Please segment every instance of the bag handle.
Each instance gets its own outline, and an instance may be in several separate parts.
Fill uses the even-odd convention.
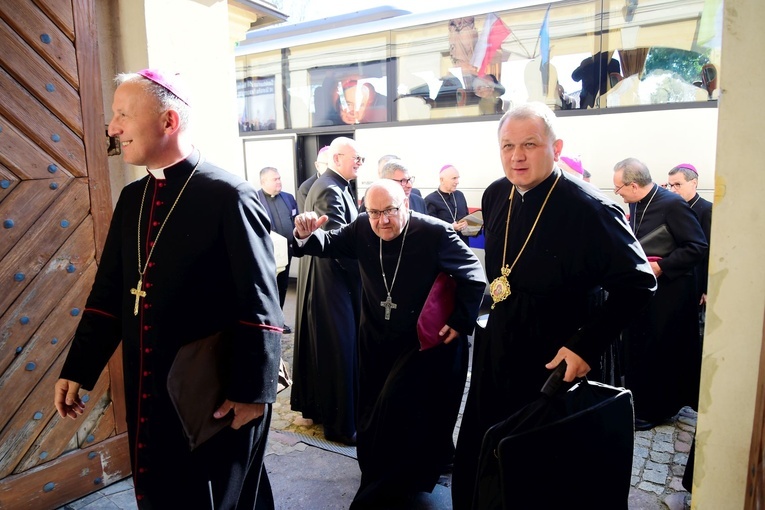
[[[577,383],[577,380],[570,382],[566,382],[563,380],[567,369],[567,364],[564,358],[553,371],[548,378],[541,389],[541,393],[548,397],[552,397],[558,393],[567,391]],[[578,378],[579,381],[587,382],[586,377]]]

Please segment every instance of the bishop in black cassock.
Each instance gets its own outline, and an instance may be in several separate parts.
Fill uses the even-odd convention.
[[[358,457],[363,479],[351,508],[398,508],[406,497],[417,491],[431,492],[445,465],[451,461],[453,432],[465,383],[468,356],[466,335],[472,333],[485,286],[484,272],[477,259],[448,224],[430,217],[410,212],[402,188],[392,180],[381,180],[371,186],[366,196],[368,209],[377,219],[364,214],[348,226],[329,232],[317,230],[302,248],[305,252],[324,257],[344,257],[356,259],[362,277],[362,310],[359,340],[360,381],[359,386]],[[441,271],[456,279],[456,307],[447,324],[456,332],[449,342],[421,352],[417,332],[418,318],[433,283]],[[382,217],[379,212],[391,209],[391,217]]]
[[[124,188],[116,206],[93,287],[56,387],[56,403],[61,415],[75,417],[83,410],[74,390],[92,388],[117,346],[122,342],[127,426],[136,498],[140,509],[253,509],[257,499],[263,508],[273,508],[273,497],[262,462],[276,392],[283,318],[279,304],[268,218],[250,183],[209,163],[186,143],[184,125],[178,121],[178,98],[166,100],[159,109],[157,101],[176,90],[163,76],[147,70],[146,74],[126,75],[116,91],[110,133],[120,136],[125,162],[147,165],[151,173]],[[223,359],[225,406],[231,405],[237,415],[232,427],[226,427],[192,451],[167,388],[168,374],[180,348],[218,332],[224,332],[230,355]],[[201,377],[198,373],[181,374],[188,379]],[[198,410],[212,416],[216,408]],[[145,270],[139,284],[139,266]]]
[[[557,168],[555,164],[564,143],[555,137],[552,124],[555,115],[542,103],[529,103],[510,109],[500,122],[500,153],[506,176],[492,183],[484,192],[482,204],[486,242],[485,266],[493,297],[499,298],[490,312],[484,335],[476,336],[470,387],[457,444],[452,489],[454,509],[461,510],[471,508],[481,443],[487,429],[510,416],[539,397],[542,385],[561,359],[568,362],[567,380],[586,374],[631,318],[631,312],[645,306],[655,289],[656,281],[621,209],[592,186]],[[539,494],[518,494],[518,507],[533,508],[539,505]],[[504,266],[512,267],[507,278],[510,294],[494,291]],[[579,459],[566,458],[573,470]],[[608,298],[602,301],[602,290],[608,291]]]
[[[646,166],[636,159],[630,158],[617,164],[613,181],[625,183],[625,191],[620,194],[629,205],[631,226],[649,258],[658,268],[658,289],[648,308],[633,314],[633,320],[625,332],[623,341],[626,358],[625,377],[626,387],[633,392],[637,428],[647,428],[672,418],[685,404],[697,410],[700,379],[701,353],[698,316],[699,302],[695,269],[706,257],[708,246],[704,233],[696,217],[684,199],[653,182]],[[647,241],[661,228],[665,228],[672,242],[668,251],[656,251],[656,243]]]

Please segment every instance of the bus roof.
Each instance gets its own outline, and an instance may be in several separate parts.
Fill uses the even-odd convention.
[[[250,30],[246,35],[246,39],[239,42],[235,51],[236,56],[258,53],[323,41],[329,38],[337,39],[403,28],[468,16],[478,15],[515,8],[558,3],[565,0],[495,0],[486,2],[464,5],[441,10],[415,13],[397,6],[387,5],[321,19],[291,24],[284,24],[260,29]]]

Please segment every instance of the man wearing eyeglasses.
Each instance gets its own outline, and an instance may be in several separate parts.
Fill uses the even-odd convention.
[[[358,460],[362,474],[361,485],[350,508],[409,508],[409,499],[417,492],[431,492],[447,464],[451,463],[454,448],[452,438],[466,379],[468,356],[466,336],[472,332],[485,288],[484,272],[477,258],[446,222],[409,210],[409,200],[400,184],[389,179],[381,179],[370,186],[366,195],[367,211],[351,224],[329,232],[322,230],[331,219],[311,212],[296,217],[294,233],[299,250],[323,257],[353,257],[361,272],[363,298],[359,334],[359,395]],[[454,312],[432,332],[441,336],[444,342],[423,351],[418,336],[418,318],[436,278],[442,272],[451,276],[456,284]]]
[[[702,197],[697,193],[698,179],[698,173],[694,165],[683,163],[669,171],[667,189],[679,195],[684,199],[696,216],[704,233],[708,244],[711,238],[712,203]],[[699,291],[699,305],[703,306],[706,302],[709,258],[707,251],[707,255],[697,268],[697,283]]]
[[[324,424],[325,439],[350,445],[356,444],[356,409],[358,378],[356,339],[360,312],[360,283],[358,265],[349,257],[340,256],[333,258],[309,257],[302,262],[298,282],[298,295],[302,298],[297,302],[291,404],[293,410],[302,412],[303,418]],[[329,219],[322,227],[330,231],[354,222],[358,214],[357,204],[352,194],[350,181],[355,179],[364,160],[354,139],[340,137],[333,140],[328,150],[328,168],[315,182],[308,193],[304,209]]]
[[[694,269],[706,257],[708,246],[704,233],[694,213],[683,199],[654,183],[646,164],[634,158],[628,158],[614,165],[614,190],[629,206],[631,227],[644,250],[658,282],[657,292],[647,308],[637,313],[622,337],[626,356],[625,377],[626,387],[633,392],[637,430],[648,430],[669,420],[685,405],[698,409],[701,354],[698,321],[698,305]]]
[[[411,176],[403,161],[396,159],[388,162],[383,166],[380,172],[380,178],[389,179],[399,183],[402,187],[406,196],[409,201],[409,209],[423,214],[427,214],[427,207],[423,198],[418,195],[413,193],[413,185],[416,177]]]

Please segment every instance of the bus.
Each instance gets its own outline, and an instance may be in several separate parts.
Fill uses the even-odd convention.
[[[720,66],[720,0],[509,0],[475,3],[435,12],[419,13],[391,5],[303,23],[287,24],[249,31],[235,50],[240,132],[247,178],[258,186],[258,169],[269,165],[280,169],[285,191],[292,192],[315,171],[313,163],[320,148],[339,135],[356,139],[366,160],[355,183],[359,197],[377,176],[377,158],[393,153],[406,162],[423,197],[437,188],[439,171],[446,163],[456,167],[461,175],[459,187],[471,208],[478,208],[486,185],[503,175],[497,141],[498,121],[510,105],[534,100],[546,102],[558,115],[558,137],[564,140],[563,154],[580,159],[597,187],[621,204],[621,198],[613,196],[612,170],[615,163],[630,156],[646,162],[656,182],[665,183],[668,171],[681,162],[692,163],[699,171],[699,193],[709,199],[713,196]]]

